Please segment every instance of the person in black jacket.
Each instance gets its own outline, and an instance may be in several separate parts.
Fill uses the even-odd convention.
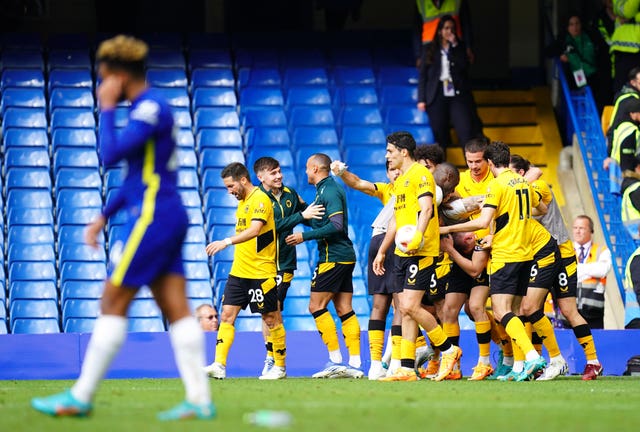
[[[425,46],[419,77],[418,100],[417,108],[427,112],[436,142],[445,150],[451,143],[450,130],[451,124],[455,129],[460,146],[464,145],[467,141],[482,134],[482,124],[477,114],[468,73],[469,64],[464,43],[458,40],[456,34],[456,22],[449,14],[440,18],[434,41]]]

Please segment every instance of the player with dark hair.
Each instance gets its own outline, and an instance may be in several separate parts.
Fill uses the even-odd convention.
[[[318,247],[318,263],[311,282],[309,308],[323,341],[328,349],[330,360],[324,369],[314,374],[312,378],[362,378],[364,374],[361,369],[360,344],[360,327],[352,305],[353,290],[352,275],[355,265],[356,257],[352,242],[348,236],[348,215],[345,190],[330,176],[331,159],[325,154],[317,153],[309,157],[306,164],[306,171],[308,182],[316,187],[315,203],[324,206],[325,212],[321,220],[311,220],[312,230],[290,234],[286,239],[287,245],[294,246],[308,240],[316,240]],[[333,301],[337,313],[342,323],[342,330],[349,353],[348,366],[343,364],[334,320],[327,308],[329,301]]]
[[[276,231],[271,201],[265,192],[251,183],[250,174],[243,164],[236,162],[227,165],[220,174],[229,193],[239,201],[236,213],[236,234],[221,240],[214,241],[206,246],[207,255],[212,256],[229,246],[236,245],[233,262],[225,288],[222,300],[222,309],[214,362],[204,369],[212,378],[221,379],[226,378],[226,365],[228,354],[235,337],[235,329],[234,324],[240,310],[249,306],[252,313],[260,313],[268,329],[274,355],[274,365],[268,373],[260,376],[260,379],[273,380],[286,378],[285,362],[286,354],[285,331],[278,305],[276,282],[277,271],[276,262]]]
[[[119,237],[110,239],[111,250],[108,276],[101,301],[101,312],[97,319],[85,355],[80,376],[69,391],[49,397],[32,399],[32,406],[39,411],[54,416],[88,416],[92,410],[92,402],[99,383],[126,338],[128,307],[141,286],[149,286],[160,309],[170,324],[169,333],[179,372],[186,389],[186,400],[172,409],[159,414],[160,420],[177,420],[185,418],[211,419],[216,415],[205,374],[202,370],[205,360],[203,331],[190,310],[185,293],[186,282],[183,269],[182,248],[188,225],[188,218],[177,189],[176,168],[172,157],[176,148],[173,132],[174,122],[170,107],[159,93],[149,89],[145,81],[145,62],[149,48],[143,41],[120,35],[102,42],[97,50],[98,72],[102,79],[96,94],[101,112],[100,144],[101,158],[105,166],[125,161],[129,169],[117,196],[106,205],[102,213],[86,228],[85,239],[90,246],[97,247],[97,239],[108,219],[118,212],[125,215],[125,228]],[[115,109],[120,100],[131,100],[127,125],[120,134],[116,134]]]
[[[294,227],[300,223],[313,219],[320,219],[325,211],[322,206],[313,204],[308,206],[293,188],[283,185],[283,177],[279,161],[271,157],[262,157],[255,161],[253,168],[258,179],[261,183],[259,187],[270,199],[273,206],[277,243],[276,255],[277,275],[277,291],[279,308],[282,312],[288,289],[291,283],[297,265],[295,248],[286,244],[285,238],[292,233]],[[267,353],[263,370],[261,376],[267,376],[274,365],[273,343],[267,325],[263,322],[263,334]]]
[[[427,167],[429,170],[433,170],[436,166],[442,163],[446,160],[446,156],[444,151],[442,147],[437,144],[427,144],[423,145],[417,145],[414,156],[416,161]]]

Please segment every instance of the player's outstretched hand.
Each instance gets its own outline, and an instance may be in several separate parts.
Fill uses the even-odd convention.
[[[305,210],[301,212],[302,215],[305,220],[314,219],[321,219],[325,212],[325,207],[320,204],[311,203]]]
[[[226,248],[227,244],[223,240],[220,240],[209,243],[206,247],[206,252],[209,256],[213,256],[214,255],[218,252]]]
[[[97,240],[100,233],[103,229],[106,223],[104,216],[100,216],[95,220],[86,226],[84,235],[86,244],[94,248],[98,249],[98,242]]]
[[[301,232],[295,232],[297,233],[293,233],[288,236],[287,236],[285,240],[287,245],[294,246],[299,244],[303,242],[304,240]]]
[[[343,162],[338,160],[334,160],[330,165],[331,172],[336,176],[341,176],[347,168],[346,164]]]

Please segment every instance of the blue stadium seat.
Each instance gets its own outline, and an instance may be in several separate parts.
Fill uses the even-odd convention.
[[[78,225],[64,225],[59,228],[57,237],[58,239],[58,243],[61,247],[64,244],[85,244],[85,240],[84,236],[85,232],[85,227]],[[105,237],[103,232],[101,232],[98,238],[98,244],[104,245],[105,241]]]
[[[342,67],[352,69],[362,69],[366,68],[369,69],[372,64],[372,59],[369,49],[359,48],[343,47],[333,47],[329,53],[330,58],[329,62],[335,67],[341,68]]]
[[[254,163],[258,159],[267,156],[272,157],[279,161],[281,167],[293,167],[293,156],[288,147],[277,146],[273,147],[261,146],[256,146],[249,154],[247,158],[247,165],[252,173]]]
[[[367,288],[364,279],[360,278],[354,278],[352,284],[353,282],[353,289],[354,289],[353,293],[354,297],[363,297],[368,295]]]
[[[11,226],[8,231],[7,239],[9,244],[19,243],[24,245],[29,244],[53,244],[54,240],[53,225],[19,225],[17,226]]]
[[[58,296],[55,283],[51,281],[17,281],[12,283],[11,283],[9,291],[9,301],[11,305],[16,300],[52,300],[57,302]]]
[[[377,106],[378,100],[377,92],[375,87],[365,86],[359,86],[357,87],[339,87],[335,89],[333,100],[334,109],[339,111],[343,105],[373,105]]]
[[[81,319],[96,318],[100,312],[100,303],[99,299],[73,298],[68,298],[64,303],[62,309],[63,327],[66,329],[67,320],[80,318]]]
[[[198,262],[184,262],[185,277],[190,280],[209,280],[211,277],[209,267],[206,261],[202,261]]]
[[[53,247],[53,242],[48,244],[10,244],[8,250],[7,259],[7,263],[9,267],[15,262],[22,261],[35,261],[55,263],[56,257]]]
[[[8,330],[6,320],[5,318],[0,318],[0,334],[8,334]],[[3,307],[2,309],[4,309]]]
[[[309,299],[305,297],[299,297],[287,296],[284,304],[283,311],[283,315],[290,316],[310,316],[309,307]]]
[[[333,69],[332,74],[333,80],[337,86],[371,86],[375,85],[375,76],[372,69],[369,67],[338,67]]]
[[[183,205],[187,208],[195,208],[200,209],[202,205],[200,194],[198,190],[190,189],[180,189],[179,192]]]
[[[205,192],[211,189],[218,189],[224,192],[227,191],[222,178],[219,171],[210,170],[206,170],[201,177],[202,186],[202,190]]]
[[[428,125],[428,119],[426,113],[414,107],[408,106],[389,106],[385,108],[385,124],[392,124],[415,125]]]
[[[214,167],[219,168],[225,167],[227,165],[232,162],[236,162],[245,163],[245,158],[243,152],[237,149],[213,149],[209,148],[203,150],[200,154],[200,164],[201,170]]]
[[[47,45],[50,50],[72,49],[83,50],[88,50],[90,46],[88,35],[79,33],[50,33],[47,38]]]
[[[231,195],[225,190],[211,189],[206,191],[204,197],[205,208],[208,210],[212,208],[226,208],[233,209],[237,208],[238,202],[236,198]],[[216,172],[219,173],[219,169],[216,168]]]
[[[272,48],[267,48],[253,49],[240,47],[235,50],[235,60],[238,70],[247,67],[256,68],[279,68],[279,54],[277,50]]]
[[[53,130],[51,142],[54,154],[58,149],[66,147],[76,148],[81,147],[96,149],[97,145],[97,137],[94,129],[90,128],[85,129],[71,128],[60,128]]]
[[[417,86],[413,85],[388,85],[380,88],[380,103],[385,106],[396,105],[401,105],[405,104],[410,105],[415,105],[418,101]]]
[[[194,114],[194,125],[196,134],[203,128],[238,128],[240,124],[238,115],[234,109],[223,107],[204,107],[196,110]]]
[[[179,50],[172,50],[154,49],[149,51],[147,62],[147,67],[152,68],[185,68],[185,58]]]
[[[196,190],[196,193],[199,186],[199,181],[197,173],[195,169],[189,169],[185,168],[178,171],[177,174],[177,187],[180,189],[189,189]]]
[[[189,226],[187,233],[185,237],[184,243],[191,243],[202,244],[204,245],[206,241],[206,237],[202,226]]]
[[[0,64],[3,69],[31,69],[44,70],[44,63],[42,55],[40,51],[32,50],[15,50],[5,50],[0,57]]]
[[[191,32],[187,34],[186,40],[187,46],[193,49],[195,48],[224,47],[228,46],[230,42],[229,34],[225,33],[213,33]]]
[[[54,69],[49,74],[48,85],[49,91],[50,91],[56,88],[70,88],[68,87],[77,88],[75,87],[93,89],[93,79],[89,69]]]
[[[51,127],[53,132],[57,128],[95,128],[96,123],[93,111],[89,109],[75,108],[58,108],[51,114]]]
[[[391,133],[399,130],[403,130],[408,132],[412,134],[418,145],[425,144],[431,144],[435,143],[435,140],[432,129],[427,125],[390,124],[386,126],[388,133]]]
[[[235,326],[236,331],[243,332],[258,332],[262,330],[262,320],[260,316],[240,316],[236,319]]]
[[[417,86],[418,82],[418,72],[415,67],[405,66],[407,67],[399,66],[383,66],[378,69],[377,74],[377,83],[380,88],[389,85],[410,85]]]
[[[75,188],[86,189],[92,189],[102,192],[102,179],[97,167],[81,169],[70,167],[62,167],[57,171],[55,183],[57,192],[58,191],[65,188],[77,189]]]
[[[386,135],[384,130],[378,126],[344,126],[342,129],[341,142],[341,147],[345,149],[352,145],[375,145],[386,146]]]
[[[325,106],[331,106],[331,97],[327,87],[292,87],[288,89],[286,96],[286,105],[289,110],[293,106],[302,105]]]
[[[12,302],[10,306],[10,313],[12,326],[16,319],[49,318],[57,320],[59,316],[57,304],[57,300],[36,300],[32,299],[28,300],[24,299],[19,299]]]
[[[78,208],[86,207],[101,208],[103,204],[102,200],[102,196],[100,192],[96,190],[78,189],[64,189],[56,192],[57,198],[57,210],[59,213],[62,208],[71,208],[73,207]]]
[[[188,64],[190,71],[199,68],[231,68],[232,66],[231,56],[228,50],[198,49],[192,49],[189,54]]]
[[[338,139],[336,131],[334,127],[298,127],[293,131],[292,138],[292,148],[297,149],[301,147],[316,147],[320,146],[325,147],[338,147]],[[317,151],[324,150],[324,148],[316,148]]]
[[[51,210],[53,206],[53,202],[51,192],[46,190],[30,189],[13,189],[8,192],[6,204],[8,209],[19,208],[38,208]]]
[[[276,68],[265,68],[255,67],[253,68],[243,67],[238,70],[238,87],[242,90],[247,87],[281,87],[282,83],[282,79],[279,70]]]
[[[188,298],[204,298],[209,299],[210,304],[213,299],[213,291],[211,288],[211,281],[199,280],[187,280],[187,289],[186,293]]]
[[[129,318],[128,323],[128,332],[164,332],[165,330],[164,324],[162,319],[158,317],[144,318],[139,317],[137,318]]]
[[[193,149],[195,145],[194,136],[192,130],[179,129],[176,134],[176,143],[178,147],[185,148],[189,148]]]
[[[235,79],[231,69],[223,68],[212,68],[208,69],[204,68],[197,68],[192,71],[191,76],[191,83],[192,89],[195,89],[205,87],[226,87],[233,88],[235,85]]]
[[[43,89],[45,83],[44,76],[41,70],[33,69],[7,69],[2,72],[0,80],[0,90],[4,91],[5,89],[14,87],[23,88],[39,88]]]
[[[250,150],[254,148],[258,148],[263,146],[274,147],[289,147],[291,143],[290,135],[286,128],[276,127],[263,127],[259,128],[251,128],[246,134],[247,148]]]
[[[202,213],[202,209],[186,208],[188,220],[189,225],[196,225],[203,226],[204,224],[203,214]]]
[[[183,43],[183,34],[176,32],[148,32],[140,35],[140,38],[145,41],[152,50],[166,50],[181,51]]]
[[[174,125],[182,129],[188,129],[188,132],[191,133],[192,125],[193,124],[191,114],[189,110],[184,108],[180,108],[174,107],[172,113],[174,121]]]
[[[239,99],[239,103],[242,109],[251,106],[280,106],[284,105],[284,99],[283,94],[279,87],[247,87],[243,89],[242,88]]]
[[[14,167],[7,172],[5,182],[7,193],[14,189],[26,189],[30,190],[39,189],[51,192],[52,187],[51,177],[47,168],[41,167],[30,168],[26,167]]]
[[[43,318],[45,319],[37,318],[20,318],[12,321],[12,334],[54,334],[60,332],[59,324],[57,318]]]
[[[17,128],[13,129],[9,129],[3,137],[4,147],[4,151],[14,147],[35,147],[47,150],[49,142],[46,129],[24,128],[26,129]]]
[[[352,303],[354,312],[359,316],[364,316],[369,317],[370,313],[370,306],[368,301],[367,296],[353,296]]]
[[[80,48],[80,50],[64,48],[64,49],[50,51],[49,54],[47,66],[50,71],[57,69],[82,69],[91,70],[91,63],[88,51]]]
[[[306,165],[308,158],[312,155],[319,152],[323,153],[330,157],[332,161],[335,160],[340,160],[342,159],[339,151],[337,147],[333,148],[328,146],[322,148],[314,147],[303,146],[298,148],[295,153],[295,160],[298,171],[304,174],[303,169]]]
[[[43,89],[35,88],[8,88],[3,91],[0,106],[0,110],[3,114],[8,108],[23,108],[46,109],[46,102]]]
[[[303,297],[308,298],[310,294],[310,290],[311,278],[301,278],[296,272],[287,293],[287,297]]]
[[[85,244],[70,244],[68,243],[60,245],[60,252],[59,254],[60,266],[67,262],[81,262],[79,263],[91,262],[106,263],[106,254],[104,248],[95,248]]]
[[[89,88],[54,88],[51,92],[49,98],[49,106],[50,112],[54,112],[57,108],[79,108],[93,110],[95,104],[92,90]]]
[[[362,178],[372,182],[388,182],[387,174],[386,169],[384,165],[380,167],[375,167],[369,166],[361,165],[352,167],[351,171],[355,174]]]
[[[94,328],[96,319],[94,318],[70,318],[65,321],[64,327],[64,333],[92,333]]]
[[[352,145],[344,148],[344,161],[348,166],[363,165],[380,166],[384,167],[386,163],[385,153],[386,155],[386,146],[382,146],[378,145],[374,146],[365,144],[366,145]]]
[[[60,287],[61,303],[63,307],[69,299],[90,299],[97,300],[101,297],[104,290],[104,281],[80,281],[69,280],[61,282]]]
[[[200,130],[196,137],[196,145],[199,152],[206,148],[227,148],[242,149],[242,137],[238,129],[232,128],[208,128]]]
[[[67,281],[73,280],[88,281],[103,281],[106,277],[106,265],[101,262],[78,262],[68,261],[62,264],[60,274],[60,279],[61,283]]]
[[[57,174],[62,168],[85,169],[98,169],[100,165],[96,150],[79,148],[61,148],[54,153],[53,158],[54,173]]]
[[[152,317],[161,318],[162,314],[154,299],[134,299],[131,303],[128,310],[128,316],[131,318],[154,318]]]
[[[3,137],[10,128],[30,128],[47,129],[47,121],[44,109],[18,108],[7,108],[3,115],[2,126]]]
[[[175,162],[178,168],[182,169],[187,168],[191,168],[195,169],[197,166],[197,157],[194,149],[178,148],[175,154]]]
[[[1,39],[0,41],[5,48],[10,50],[23,49],[35,51],[42,51],[42,34],[38,32],[17,32],[7,31],[0,35]]]
[[[289,127],[293,128],[301,126],[334,126],[335,123],[332,109],[328,107],[321,107],[323,108],[304,106],[293,106],[289,112]]]
[[[21,167],[26,168],[43,167],[45,168],[50,166],[48,151],[44,149],[30,147],[32,148],[11,148],[6,151],[4,163],[5,167],[5,172],[9,172],[9,169]]]
[[[317,327],[314,318],[311,316],[306,317],[304,316],[288,316],[283,313],[283,322],[284,326],[287,331],[317,331]]]
[[[319,68],[312,67],[308,68],[290,68],[285,70],[283,76],[283,87],[288,88],[298,86],[328,86],[329,83],[327,74],[324,68]]]
[[[193,108],[194,110],[201,107],[213,107],[220,106],[235,107],[237,103],[235,92],[232,88],[216,87],[218,88],[198,88],[193,93]]]
[[[346,106],[341,110],[339,118],[339,124],[346,125],[358,125],[362,126],[367,125],[371,126],[376,125],[382,125],[382,117],[378,108],[374,106],[361,106],[353,105],[351,106]]]
[[[234,208],[226,211],[217,209],[215,210],[209,210],[207,213],[207,220],[209,224],[224,225],[228,225],[235,226],[236,222],[236,214]]]
[[[182,249],[183,261],[203,262],[207,263],[208,257],[204,248],[196,244],[185,244]]]
[[[283,107],[267,107],[263,106],[259,107],[253,106],[255,107],[243,107],[241,120],[242,124],[246,130],[253,127],[287,127],[287,119]]]
[[[146,79],[148,84],[153,87],[181,87],[186,88],[188,84],[187,76],[183,67],[181,68],[148,68],[146,72]]]
[[[153,295],[150,288],[147,285],[140,287],[136,292],[134,299],[153,299]]]
[[[220,280],[224,280],[228,279],[229,273],[231,269],[232,262],[228,261],[222,261],[216,263],[214,267],[214,279],[216,282]]]
[[[165,99],[168,104],[173,107],[185,108],[190,109],[190,100],[189,95],[186,88],[172,88],[166,87],[164,88],[155,88],[155,90],[161,94]]]
[[[57,222],[59,228],[66,225],[80,225],[85,226],[95,219],[100,213],[101,209],[96,207],[86,208],[82,207],[80,208],[63,208],[58,211]]]

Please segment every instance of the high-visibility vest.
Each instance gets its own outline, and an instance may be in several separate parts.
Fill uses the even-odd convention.
[[[640,132],[635,124],[629,121],[622,122],[614,131],[613,136],[611,158],[615,160],[619,165],[621,160],[621,145],[624,140],[632,133],[636,133],[636,143],[640,136]]]
[[[630,265],[633,260],[636,256],[640,255],[640,248],[639,246],[632,254],[628,259],[628,260],[625,267],[625,274],[624,285],[626,290],[634,292],[633,282],[631,276],[631,272]]]
[[[460,6],[462,0],[443,0],[439,9],[435,6],[432,0],[416,0],[416,3],[423,22],[422,33],[422,43],[425,44],[434,40],[436,34],[436,30],[441,17],[445,15],[451,15],[456,22],[457,34],[458,38],[462,38],[462,30],[459,15]]]
[[[604,308],[604,291],[606,283],[606,277],[601,278],[590,278],[578,283],[577,303],[578,309],[584,317],[590,317],[602,315]],[[606,250],[606,246],[600,246],[592,242],[587,258],[586,263],[596,262],[600,254]]]
[[[638,228],[640,224],[640,211],[632,204],[630,195],[640,187],[640,181],[639,181],[627,187],[623,194],[621,206],[621,216],[623,224],[635,240],[640,239]]]
[[[623,17],[626,19],[630,19],[634,18],[640,9],[640,0],[612,0],[612,9],[616,15]]]
[[[636,53],[640,51],[640,24],[632,23],[625,23],[616,28],[611,38],[610,52],[618,51],[619,52]]]
[[[631,97],[640,98],[640,95],[636,92],[638,91],[628,91],[628,92],[621,94],[616,100],[612,111],[611,114],[608,127],[611,128],[618,112],[619,106],[622,101],[627,99]],[[622,87],[625,88],[627,87]]]

